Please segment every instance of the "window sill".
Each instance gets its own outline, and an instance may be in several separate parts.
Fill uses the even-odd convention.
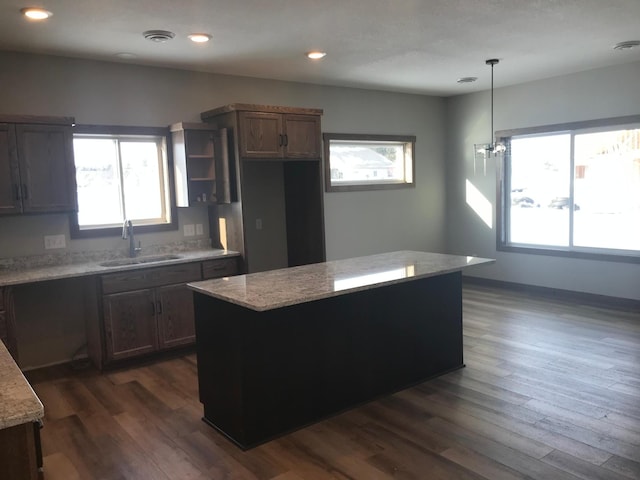
[[[603,253],[577,250],[567,250],[555,248],[533,247],[518,246],[501,244],[497,244],[497,251],[513,253],[536,255],[544,255],[549,256],[571,258],[589,260],[636,264],[640,264],[640,255],[630,253],[626,254]]]

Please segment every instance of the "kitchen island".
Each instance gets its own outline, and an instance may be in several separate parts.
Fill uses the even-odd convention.
[[[409,251],[401,251],[223,278],[188,284],[194,290],[199,391],[204,408],[204,419],[242,448],[250,448],[280,435],[373,399],[408,387],[463,366],[462,333],[462,269],[495,261],[488,259]]]

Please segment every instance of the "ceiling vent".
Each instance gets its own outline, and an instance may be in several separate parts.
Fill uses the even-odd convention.
[[[618,43],[612,47],[616,50],[628,50],[640,46],[640,41],[634,40],[632,41],[626,41]]]
[[[151,41],[158,43],[165,42],[174,38],[175,34],[173,32],[162,30],[151,30],[143,32],[144,38]]]

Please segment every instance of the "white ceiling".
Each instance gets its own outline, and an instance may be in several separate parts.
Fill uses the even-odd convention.
[[[495,83],[497,87],[618,64],[640,61],[640,48],[623,51],[612,50],[613,45],[621,41],[640,40],[640,0],[182,0],[0,0],[0,50],[32,52],[263,78],[446,96],[487,89],[490,84],[490,68],[484,64],[489,57],[502,60],[495,68]],[[50,19],[39,23],[29,21],[20,14],[20,8],[31,5],[44,7],[54,13]],[[158,44],[144,39],[141,32],[152,29],[170,30],[177,35],[172,41]],[[214,36],[208,44],[198,45],[188,41],[187,34],[203,31]],[[311,61],[303,54],[315,48],[329,53],[322,61]],[[480,80],[471,84],[457,84],[456,79],[476,75]],[[136,55],[136,59],[122,60],[114,55],[122,52]]]

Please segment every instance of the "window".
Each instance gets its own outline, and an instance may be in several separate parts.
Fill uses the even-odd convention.
[[[507,146],[503,167],[500,172],[499,215],[501,222],[498,234],[498,249],[596,258],[605,256],[612,260],[640,262],[640,116],[586,122],[496,133]]]
[[[371,190],[394,188],[410,187],[414,186],[414,166],[415,162],[414,149],[416,138],[411,136],[338,134],[327,133],[323,135],[324,144],[326,191]]]
[[[132,221],[140,232],[175,228],[174,215],[171,205],[169,165],[167,154],[167,130],[160,128],[77,126],[74,131],[74,151],[79,211],[72,217],[72,237],[84,237],[120,235],[124,219]]]

